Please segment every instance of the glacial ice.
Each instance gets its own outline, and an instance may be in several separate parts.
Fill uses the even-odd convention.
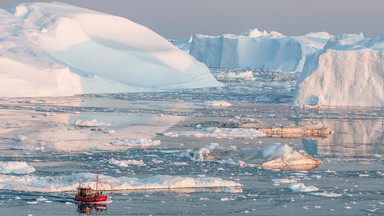
[[[324,49],[316,52],[307,58],[303,71],[298,79],[294,102],[295,104],[306,105],[345,106],[370,107],[384,107],[384,90],[383,86],[384,80],[384,37],[369,39],[364,38],[362,34],[342,34],[334,37],[326,44]]]
[[[36,170],[33,168],[34,167],[29,165],[25,162],[21,162],[13,161],[4,162],[0,161],[0,174],[27,174],[32,173]]]
[[[192,42],[184,41],[187,43],[191,43],[190,48],[190,54],[200,61],[204,63],[209,67],[217,68],[246,69],[272,71],[301,71],[306,57],[318,50],[323,48],[331,36],[327,32],[312,33],[302,36],[285,36],[277,32],[261,32],[257,29],[252,29],[239,35],[226,34],[221,36],[209,36],[197,34],[192,37]],[[178,46],[184,48],[189,46],[179,44]]]
[[[178,49],[165,39],[147,28],[124,18],[110,15],[57,2],[51,3],[28,3],[20,4],[8,10],[0,9],[0,82],[1,86],[0,97],[64,96],[77,94],[129,92],[163,90],[181,88],[192,88],[220,86],[207,67],[186,53]]]
[[[162,189],[185,188],[203,188],[226,187],[242,187],[241,184],[233,181],[229,181],[214,177],[184,177],[178,176],[158,175],[141,179],[125,177],[114,177],[103,175],[99,175],[99,189],[104,190],[128,190],[151,189]],[[96,175],[91,173],[79,173],[75,174],[58,176],[49,176],[45,177],[32,175],[28,176],[0,175],[0,189],[7,190],[34,192],[52,192],[75,191],[80,180],[82,184],[92,187],[90,188],[95,188],[95,184]]]

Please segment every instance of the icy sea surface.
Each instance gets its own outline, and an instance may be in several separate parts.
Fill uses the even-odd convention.
[[[104,95],[89,95],[55,98],[0,98],[0,163],[0,206],[0,215],[203,215],[384,215],[384,131],[383,108],[338,108],[302,109],[291,104],[298,74],[294,72],[270,72],[222,71],[214,70],[214,75],[226,86],[221,88],[197,89],[165,92]],[[317,122],[333,131],[329,137],[312,137],[296,139],[253,137],[231,138],[164,136],[167,131],[192,131],[206,122],[226,121],[248,119],[270,125],[301,125],[307,122]],[[262,169],[258,153],[268,146],[286,144],[295,151],[304,152],[322,161],[322,166],[312,170]],[[78,181],[93,186],[97,166],[100,172],[100,188],[105,189],[110,201],[96,206],[79,205],[73,199]],[[225,155],[226,161],[213,159],[197,160],[193,154],[196,150],[209,145],[220,146]],[[13,162],[27,162],[17,164],[22,167],[12,167]]]

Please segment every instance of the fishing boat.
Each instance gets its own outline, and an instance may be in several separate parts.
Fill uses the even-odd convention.
[[[74,199],[77,201],[89,203],[89,202],[91,203],[107,201],[107,195],[105,194],[103,194],[103,192],[98,190],[98,169],[97,169],[96,188],[95,192],[89,187],[82,187],[80,182],[79,185],[77,188],[78,193],[76,194]]]

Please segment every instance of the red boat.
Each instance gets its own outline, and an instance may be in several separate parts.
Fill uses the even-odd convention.
[[[97,171],[96,190],[96,192],[92,192],[94,191],[89,187],[81,187],[81,185],[79,182],[79,187],[77,187],[78,192],[74,199],[77,201],[84,202],[89,203],[87,202],[92,202],[92,203],[96,202],[100,202],[107,201],[107,195],[103,195],[103,192],[98,190],[98,168]]]

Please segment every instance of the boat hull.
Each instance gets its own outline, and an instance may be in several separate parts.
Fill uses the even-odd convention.
[[[103,196],[93,197],[84,197],[78,196],[76,195],[74,199],[77,201],[84,202],[100,202],[107,201],[107,195]]]

